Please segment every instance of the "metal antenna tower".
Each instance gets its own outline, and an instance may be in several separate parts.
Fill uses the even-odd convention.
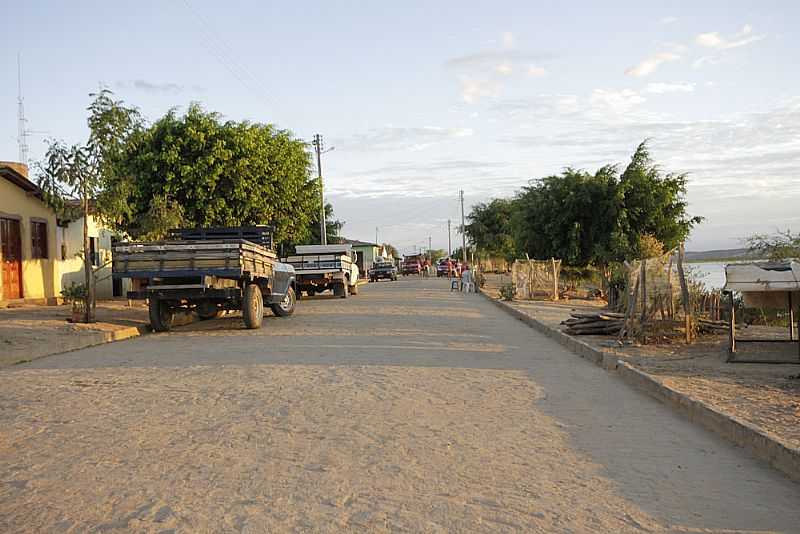
[[[18,53],[18,134],[19,162],[25,165],[28,165],[28,149],[27,138],[29,134],[24,113],[24,103],[22,93],[22,81],[21,58],[21,54]]]

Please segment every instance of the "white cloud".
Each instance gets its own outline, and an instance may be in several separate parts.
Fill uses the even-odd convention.
[[[654,82],[656,83],[649,83],[643,92],[654,94],[660,94],[680,92],[693,92],[695,88],[695,84],[686,82],[676,83]]]
[[[669,52],[662,52],[644,59],[638,64],[626,70],[625,74],[636,77],[643,77],[653,73],[658,69],[660,65],[666,62],[670,62],[679,60],[682,57],[677,54]]]
[[[499,64],[495,67],[495,72],[505,76],[509,75],[513,73],[514,69],[513,65],[509,62],[506,61]]]
[[[764,39],[765,35],[753,35],[751,25],[745,25],[742,30],[730,38],[726,38],[722,36],[717,32],[710,32],[698,34],[695,38],[695,43],[700,46],[720,50],[726,50],[741,47]]]
[[[660,24],[671,24],[677,22],[677,17],[671,16],[662,17],[659,21]]]
[[[616,115],[624,114],[630,111],[635,107],[645,102],[646,98],[639,93],[630,89],[626,89],[619,91],[600,89],[594,89],[589,98],[589,103],[593,110],[603,113],[608,113]]]
[[[364,133],[355,135],[349,140],[338,143],[341,148],[353,150],[378,151],[406,150],[413,151],[423,150],[435,144],[459,138],[469,137],[474,134],[474,130],[470,128],[448,128],[436,126],[404,127],[387,126],[382,128],[374,128]]]
[[[512,32],[507,31],[503,33],[502,37],[502,41],[503,47],[507,49],[512,48],[513,48],[514,44],[514,36]]]
[[[528,72],[527,70],[529,76],[543,76],[547,74],[547,70],[542,67],[536,66],[531,65],[530,67],[529,65]]]
[[[479,79],[468,77],[463,77],[460,79],[461,85],[461,96],[464,103],[474,103],[485,97],[495,97],[499,95],[501,89],[501,85],[495,81],[483,79]]]

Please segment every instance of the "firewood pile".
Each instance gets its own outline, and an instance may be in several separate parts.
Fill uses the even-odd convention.
[[[699,332],[712,334],[717,333],[727,333],[730,327],[728,322],[722,321],[711,320],[700,318],[697,321],[697,328]]]
[[[581,312],[572,312],[570,318],[560,323],[567,327],[565,333],[572,335],[617,335],[623,326],[625,317],[624,314],[612,312],[586,313]]]

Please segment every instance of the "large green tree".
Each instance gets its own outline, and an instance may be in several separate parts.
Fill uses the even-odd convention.
[[[501,257],[509,261],[513,259],[516,253],[516,247],[512,233],[511,220],[514,210],[514,200],[508,199],[495,199],[487,203],[480,203],[474,206],[467,218],[469,223],[464,226],[468,238],[483,254],[493,257]]]
[[[128,177],[130,185],[126,199],[130,208],[124,223],[134,237],[146,233],[142,223],[156,197],[167,205],[181,206],[184,226],[270,224],[274,227],[276,242],[301,241],[309,236],[310,226],[318,209],[319,183],[311,177],[311,160],[306,144],[285,130],[280,130],[271,125],[246,122],[223,121],[218,114],[204,111],[199,105],[193,103],[183,115],[173,109],[148,128],[133,136],[128,144],[119,175]]]

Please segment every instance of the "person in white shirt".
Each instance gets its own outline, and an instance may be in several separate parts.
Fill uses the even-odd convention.
[[[464,291],[471,292],[475,291],[475,287],[474,278],[472,272],[469,267],[469,265],[465,265],[461,277],[461,290]]]

